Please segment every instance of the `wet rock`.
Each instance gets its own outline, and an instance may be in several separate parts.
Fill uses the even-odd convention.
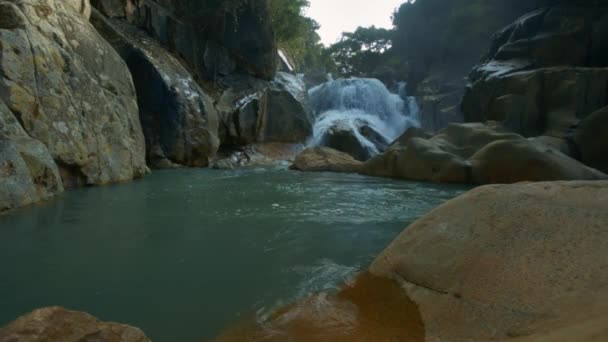
[[[278,143],[257,143],[241,147],[228,149],[228,151],[221,151],[210,166],[215,169],[234,169],[244,167],[264,166],[287,165],[294,161],[299,152],[304,148],[300,144]]]
[[[144,175],[147,171],[144,155],[144,140],[139,119],[134,87],[127,67],[114,50],[95,30],[88,22],[90,10],[88,1],[67,1],[45,0],[23,1],[0,2],[0,55],[0,99],[28,136],[46,146],[59,169],[66,187],[102,184],[125,181]],[[43,161],[49,171],[55,169]]]
[[[376,155],[387,148],[388,143],[382,135],[369,126],[370,125],[362,120],[357,120],[354,124],[344,121],[337,121],[328,129],[326,133],[321,139],[322,145],[348,154],[360,161],[365,161]]]
[[[92,342],[96,341],[119,342],[146,342],[150,341],[140,329],[126,325],[115,323],[102,322],[90,315],[81,312],[69,311],[59,307],[51,307],[36,310],[19,318],[5,327],[0,328],[0,341],[10,342],[40,342],[51,341],[74,342]]]
[[[290,168],[294,170],[305,171],[322,171],[335,172],[354,173],[359,172],[361,167],[363,164],[348,154],[326,147],[315,147],[307,149],[298,155]]]
[[[412,224],[373,262],[370,270],[375,275],[396,280],[418,306],[425,326],[427,340],[505,340],[512,337],[516,341],[596,341],[608,338],[605,322],[608,315],[608,306],[604,300],[608,294],[608,260],[605,256],[608,245],[608,232],[605,228],[608,216],[604,203],[608,203],[608,181],[593,182],[571,182],[535,183],[481,187],[443,205]]]
[[[290,74],[279,72],[272,84],[258,86],[259,90],[247,96],[226,94],[223,101],[228,103],[223,117],[223,142],[228,145],[245,145],[253,143],[278,142],[283,143],[303,143],[312,133],[312,116],[306,88],[302,80],[296,76]],[[232,111],[230,102],[236,102],[236,110]]]
[[[131,72],[136,89],[139,108],[139,114],[146,140],[146,155],[149,165],[156,168],[169,168],[179,165],[195,167],[206,167],[217,152],[220,142],[218,136],[219,119],[212,98],[202,90],[184,66],[155,40],[142,31],[122,20],[108,19],[95,10],[91,21],[114,47],[125,61]]]
[[[219,342],[235,342],[247,340],[262,341],[317,341],[322,342],[345,341],[424,341],[424,328],[415,305],[404,295],[398,285],[390,280],[363,273],[336,294],[323,293],[313,295],[298,303],[281,308],[272,314],[270,318],[260,324],[249,321],[245,321],[231,328],[215,340]]]

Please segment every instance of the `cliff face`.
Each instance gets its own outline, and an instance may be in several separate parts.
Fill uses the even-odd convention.
[[[236,5],[230,6],[228,2],[213,0],[198,1],[191,0],[92,0],[93,5],[107,17],[125,19],[130,23],[143,29],[156,39],[166,48],[183,59],[200,79],[212,79],[237,73],[245,73],[261,79],[272,80],[277,67],[277,48],[268,12],[266,1],[256,1],[252,0],[237,2],[233,1]]]
[[[10,177],[2,179],[3,188],[0,192],[2,210],[30,203],[61,192],[64,187],[104,184],[125,181],[144,175],[147,171],[144,155],[144,137],[139,123],[135,91],[126,65],[108,43],[102,39],[88,21],[90,9],[87,1],[62,1],[46,0],[24,1],[0,1],[0,90],[1,136],[7,148],[2,156],[3,168]]]
[[[560,5],[541,9],[524,16],[495,35],[486,62],[475,68],[470,77],[471,81],[462,103],[465,120],[470,122],[497,121],[505,128],[528,137],[540,136],[542,140],[571,156],[595,166],[603,164],[588,157],[590,153],[577,137],[587,135],[591,125],[585,123],[595,112],[594,121],[603,123],[608,102],[608,5],[585,3]],[[605,137],[597,136],[598,141],[605,141],[596,144],[595,149],[608,146]],[[604,171],[608,171],[605,167],[599,167]]]

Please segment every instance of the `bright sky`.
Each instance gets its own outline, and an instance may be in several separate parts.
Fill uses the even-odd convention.
[[[309,0],[311,5],[306,14],[316,20],[321,26],[319,33],[324,44],[327,45],[334,43],[341,37],[342,32],[348,32],[353,31],[359,26],[367,27],[374,25],[378,27],[388,28],[392,27],[392,22],[391,17],[395,9],[399,7],[406,0]]]

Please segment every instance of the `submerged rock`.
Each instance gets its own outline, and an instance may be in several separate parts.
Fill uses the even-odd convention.
[[[69,311],[59,307],[50,307],[36,310],[19,318],[5,327],[0,328],[0,341],[7,342],[45,342],[49,341],[74,342],[92,342],[96,341],[117,342],[146,342],[150,341],[140,329],[123,324],[103,322],[88,314],[74,311]]]
[[[140,118],[146,140],[146,155],[149,165],[156,168],[165,168],[179,165],[195,167],[207,167],[217,151],[220,143],[218,136],[219,119],[212,98],[202,90],[184,66],[155,40],[142,31],[122,20],[107,19],[94,9],[92,17],[92,22],[106,39],[112,44],[126,62],[131,72],[137,93]]]
[[[354,173],[359,172],[363,164],[348,154],[326,147],[317,147],[307,149],[298,155],[290,168],[294,170],[305,171],[324,171],[335,172]]]
[[[396,280],[418,306],[425,326],[427,340],[499,340],[518,337],[517,341],[598,341],[608,338],[608,303],[604,300],[608,295],[608,259],[605,254],[608,249],[608,212],[604,209],[608,199],[608,181],[595,182],[567,182],[524,184],[481,187],[443,205],[412,224],[375,260],[370,269],[374,275]]]
[[[65,186],[94,185],[125,181],[144,175],[147,171],[144,155],[144,139],[139,120],[134,87],[127,67],[114,50],[95,30],[88,22],[90,10],[88,1],[35,0],[31,1],[14,0],[0,3],[0,100],[9,110],[1,110],[4,117],[17,122],[29,137],[45,146],[57,165]],[[50,164],[43,148],[36,147],[38,164],[45,165],[45,174],[54,175],[55,167]],[[7,135],[14,145],[20,146],[13,135]],[[46,183],[54,183],[58,193],[60,188],[58,182],[50,180]]]

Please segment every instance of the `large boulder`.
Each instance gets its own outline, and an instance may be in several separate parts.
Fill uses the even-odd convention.
[[[305,171],[314,171],[318,172],[322,171],[333,172],[354,173],[359,172],[363,164],[348,154],[326,147],[313,147],[305,150],[297,156],[290,168],[294,170]]]
[[[320,139],[320,144],[333,149],[347,153],[359,161],[366,161],[386,149],[389,143],[382,135],[372,128],[370,124],[363,120],[348,121],[346,120],[339,120],[334,122],[332,126],[328,128],[324,135]]]
[[[589,180],[604,179],[608,177],[600,171],[590,168],[546,144],[512,133],[499,131],[494,127],[479,123],[451,124],[433,137],[417,137],[414,130],[411,137],[403,137],[404,143],[391,146],[386,152],[373,158],[365,163],[361,172],[371,176],[391,177],[422,181],[483,184],[496,183],[510,183],[522,181],[579,180]]]
[[[0,1],[0,100],[10,111],[2,116],[12,116],[31,138],[45,145],[58,166],[65,186],[92,185],[131,180],[146,173],[144,138],[139,120],[135,91],[128,69],[117,53],[95,30],[88,22],[89,8],[88,1],[24,0]]]
[[[44,342],[51,341],[74,342],[94,342],[98,341],[117,342],[151,342],[141,330],[124,324],[103,322],[88,314],[74,311],[69,311],[59,307],[50,307],[36,310],[19,318],[5,327],[0,328],[0,341],[7,342]]]
[[[171,166],[175,164],[196,167],[206,167],[217,152],[220,142],[218,136],[218,115],[211,97],[205,93],[192,77],[186,68],[172,55],[146,33],[123,20],[109,19],[93,9],[92,22],[100,32],[114,47],[125,61],[131,72],[137,93],[140,118],[146,140],[146,154],[149,165],[153,167]]]
[[[178,1],[132,0],[94,0],[93,3],[105,16],[126,19],[131,23],[144,29],[154,37],[165,47],[183,59],[199,78],[211,80],[237,73],[244,73],[268,80],[272,79],[277,68],[277,48],[266,1],[245,0],[241,1],[190,0]]]
[[[499,140],[485,146],[469,159],[472,169],[473,183],[478,184],[509,183],[515,183],[523,181],[546,181],[569,180],[593,180],[608,179],[607,175],[585,165],[550,147],[525,139],[523,140]]]
[[[222,140],[226,145],[245,145],[253,143],[277,142],[284,143],[304,143],[312,134],[312,115],[307,92],[303,81],[296,76],[278,71],[276,78],[271,84],[255,85],[258,89],[250,95],[244,95],[239,93],[233,94],[230,90],[224,93],[219,106],[224,114],[222,116],[223,127],[221,132]]]
[[[605,107],[600,110],[596,111],[580,122],[575,132],[573,140],[580,158],[582,162],[608,174],[608,107]]]
[[[518,337],[522,341],[600,341],[608,338],[606,324],[608,317],[608,280],[606,251],[608,247],[608,212],[604,209],[608,200],[608,181],[596,182],[568,182],[523,184],[481,187],[443,205],[417,221],[405,230],[373,263],[370,270],[377,276],[395,279],[418,306],[426,331],[426,339],[431,341],[492,340],[504,340]]]

